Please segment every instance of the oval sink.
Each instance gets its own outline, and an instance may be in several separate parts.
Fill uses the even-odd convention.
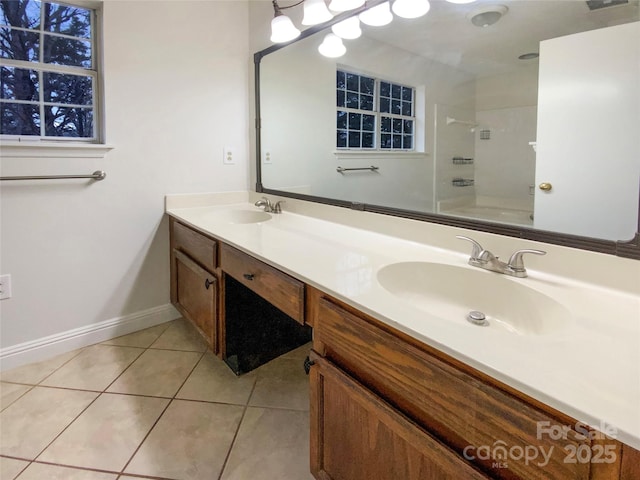
[[[465,324],[471,328],[500,330],[515,334],[547,334],[566,328],[571,322],[572,317],[568,309],[552,298],[546,295],[496,273],[443,264],[424,262],[405,262],[388,265],[379,270],[377,278],[381,286],[413,307],[443,319]],[[478,311],[483,313],[488,321],[488,326],[473,325],[465,320],[470,311]]]
[[[204,220],[219,223],[244,224],[258,223],[267,221],[272,218],[270,214],[257,210],[228,210],[226,211],[213,212],[206,214]]]

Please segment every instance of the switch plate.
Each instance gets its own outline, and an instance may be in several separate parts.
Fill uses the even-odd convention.
[[[272,159],[271,152],[269,151],[265,151],[264,156],[263,163],[266,164],[272,164]]]
[[[5,275],[0,275],[0,300],[10,298],[12,294],[11,289],[11,275],[7,274]]]
[[[223,156],[223,163],[227,165],[230,165],[235,164],[235,160],[234,155],[235,149],[232,147],[224,147]]]

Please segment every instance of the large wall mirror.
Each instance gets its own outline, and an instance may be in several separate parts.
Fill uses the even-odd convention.
[[[414,19],[397,18],[382,28],[363,25],[360,38],[343,41],[347,53],[335,59],[324,56],[317,50],[331,28],[329,23],[305,32],[299,41],[261,51],[255,55],[258,123],[258,191],[294,197],[638,258],[638,230],[640,187],[640,11],[638,0],[477,1],[466,5],[434,0],[427,15]]]

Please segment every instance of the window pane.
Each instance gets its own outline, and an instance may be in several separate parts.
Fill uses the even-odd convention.
[[[350,113],[349,116],[349,129],[352,130],[360,130],[361,128],[361,120],[362,114]]]
[[[398,114],[398,115],[402,113],[401,106],[401,101],[399,100],[392,100],[391,103],[391,113]]]
[[[393,133],[402,133],[402,123],[403,123],[401,119],[393,119]]]
[[[38,62],[39,58],[39,34],[31,32],[10,29],[4,27],[0,29],[0,57],[9,59]]]
[[[2,67],[0,70],[0,90],[2,99],[32,101],[39,101],[39,82],[37,73],[32,70],[23,69],[11,67]]]
[[[403,130],[405,134],[412,134],[413,132],[413,121],[411,120],[405,120],[404,123],[404,130]]]
[[[390,110],[390,100],[387,98],[380,98],[380,112],[383,113],[391,113]]]
[[[15,104],[2,102],[0,105],[0,134],[13,135],[31,135],[40,136],[40,125],[39,108],[37,105],[25,104]]]
[[[401,149],[402,147],[402,136],[400,135],[393,135],[393,149]]]
[[[340,129],[337,133],[337,147],[339,148],[343,148],[347,147],[347,140],[348,136],[347,131],[341,130]]]
[[[337,128],[340,129],[347,129],[347,112],[343,111],[338,111],[337,114]]]
[[[4,25],[8,25],[31,29],[38,29],[40,22],[40,2],[35,0],[27,0],[11,1],[0,1],[0,22]]]
[[[91,38],[91,18],[90,11],[86,9],[76,7],[45,3],[44,6],[44,26],[43,30],[51,32],[59,33],[76,37],[87,38]]]
[[[392,98],[399,99],[401,98],[401,93],[402,87],[398,86],[400,85],[392,85],[391,94],[392,92]]]
[[[52,73],[44,73],[44,98],[45,102],[51,102],[67,104],[84,105],[92,105],[93,92],[92,83],[92,78],[88,76],[71,75]]]
[[[392,144],[391,135],[389,134],[382,134],[381,139],[381,148],[386,149],[387,149],[391,148]]]
[[[387,132],[391,132],[391,118],[387,117],[382,117],[381,120],[381,131],[385,133]]]
[[[348,73],[346,75],[347,85],[347,89],[353,91],[358,92],[359,90],[359,77],[360,76]]]
[[[360,86],[360,92],[369,95],[373,95],[374,91],[374,86],[375,82],[373,78],[365,77],[361,77]]]
[[[372,133],[363,133],[362,136],[362,148],[374,148],[374,134]]]
[[[413,93],[413,89],[412,88],[404,87],[402,89],[402,98],[403,100],[411,102],[412,100]]]
[[[362,122],[362,130],[372,132],[375,130],[375,116],[373,115],[363,115]]]
[[[412,116],[411,102],[404,102],[403,100],[402,105],[402,110],[401,114],[405,116]]]
[[[359,96],[357,93],[347,92],[347,98],[346,105],[348,108],[352,108],[357,109],[359,105]]]
[[[349,132],[349,147],[352,148],[359,148],[360,146],[360,139],[361,135],[360,132]]]
[[[383,97],[390,97],[391,95],[391,87],[390,83],[386,82],[381,82],[380,85],[380,96]]]
[[[360,98],[360,109],[363,110],[367,110],[372,111],[373,109],[373,96],[367,95],[361,95]]]
[[[48,35],[44,35],[44,62],[62,65],[74,66],[78,66],[86,68],[91,68],[92,63],[91,58],[91,46],[89,42],[85,41],[71,39],[63,37],[59,37]]]
[[[345,92],[341,90],[338,90],[337,93],[337,106],[339,107],[343,107],[345,106],[346,98]]]
[[[45,136],[68,137],[80,137],[84,138],[93,136],[93,110],[85,108],[72,108],[60,106],[45,106]]]
[[[405,135],[403,138],[403,144],[402,148],[405,149],[412,149],[413,147],[413,138],[414,137]]]
[[[337,71],[336,85],[338,89],[345,89],[346,87],[346,81],[345,72],[341,71]]]

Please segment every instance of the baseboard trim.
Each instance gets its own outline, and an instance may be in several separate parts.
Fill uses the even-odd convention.
[[[30,363],[43,360],[53,356],[107,340],[123,335],[164,323],[175,319],[181,316],[172,304],[166,304],[160,306],[70,330],[16,345],[0,349],[0,370],[6,370]]]

